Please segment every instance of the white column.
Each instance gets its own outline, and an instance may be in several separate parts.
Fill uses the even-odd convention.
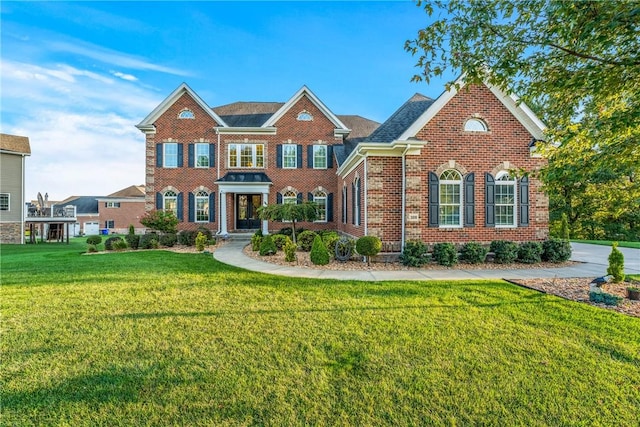
[[[263,220],[262,225],[262,231],[264,235],[270,234],[269,233],[268,226],[268,222],[267,220]],[[268,193],[262,193],[262,204],[263,206],[267,206],[268,204]]]
[[[225,236],[228,234],[227,225],[227,203],[226,192],[220,191],[220,206],[219,210],[220,214],[220,235]]]

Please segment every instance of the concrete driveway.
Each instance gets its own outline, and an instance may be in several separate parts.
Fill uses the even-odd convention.
[[[571,243],[572,249],[572,255],[571,260],[592,264],[601,265],[605,266],[604,271],[608,265],[608,257],[611,251],[611,247],[607,246],[581,243]],[[625,274],[640,274],[640,249],[626,248],[618,248],[623,253],[625,260]]]

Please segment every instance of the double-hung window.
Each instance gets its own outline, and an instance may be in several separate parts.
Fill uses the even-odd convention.
[[[170,191],[165,192],[163,198],[163,210],[168,212],[169,211],[173,212],[176,218],[178,214],[177,201],[177,195],[174,191],[168,190]]]
[[[462,178],[459,172],[452,170],[446,170],[440,175],[439,186],[439,225],[442,227],[458,227],[462,226],[461,220],[462,220],[461,210],[462,206]]]
[[[313,169],[327,169],[327,145],[313,145]]]
[[[495,182],[495,223],[496,227],[512,227],[516,226],[516,180],[510,176],[507,172],[500,172],[497,176]]]
[[[209,143],[195,143],[195,159],[196,157],[195,167],[200,168],[209,168]]]
[[[327,222],[327,194],[324,192],[319,190],[313,193],[313,201],[316,205],[317,209],[317,215],[316,222]]]
[[[105,207],[108,208],[120,208],[120,202],[105,202]]]
[[[264,144],[229,144],[229,167],[234,168],[264,168]]]
[[[195,222],[209,222],[209,195],[204,191],[198,191],[195,196]]]
[[[9,211],[10,209],[10,194],[8,193],[0,193],[0,211]]]
[[[173,168],[178,167],[178,143],[164,143],[163,146],[164,153],[163,154],[164,163],[164,167],[169,168]]]
[[[283,155],[282,162],[283,168],[297,168],[297,144],[282,144],[282,157]]]

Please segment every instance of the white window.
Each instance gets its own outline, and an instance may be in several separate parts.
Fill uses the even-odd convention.
[[[195,155],[196,159],[195,166],[199,168],[209,168],[209,143],[195,143]]]
[[[229,167],[234,168],[264,168],[264,144],[229,144]]]
[[[313,169],[327,169],[327,145],[313,145]]]
[[[441,227],[462,227],[461,219],[462,220],[461,212],[462,210],[462,177],[460,173],[454,170],[446,170],[440,175],[439,182],[439,223]]]
[[[185,109],[180,112],[178,116],[179,119],[195,119],[195,115],[194,114],[191,110],[187,109]]]
[[[318,214],[315,222],[327,222],[327,196],[325,192],[318,190],[313,193],[313,201],[316,205]]]
[[[312,121],[313,119],[313,117],[308,111],[304,110],[298,114],[297,119],[299,121]]]
[[[203,191],[198,191],[195,196],[195,210],[196,208],[195,217],[195,222],[209,222],[209,195]]]
[[[473,118],[466,121],[464,127],[464,131],[475,132],[486,132],[487,130],[487,126],[485,122],[481,120],[476,118]]]
[[[297,204],[297,193],[293,191],[288,191],[283,194],[282,201],[283,204]]]
[[[508,172],[502,171],[496,176],[495,185],[495,221],[496,227],[512,227],[516,226],[516,182],[515,178],[511,177]]]
[[[0,193],[0,211],[9,211],[10,209],[10,194],[8,193]]]
[[[105,207],[108,208],[120,208],[120,202],[105,202]]]
[[[164,143],[163,146],[164,153],[163,154],[164,163],[164,167],[169,168],[174,168],[178,166],[178,143]]]
[[[297,168],[297,145],[293,144],[283,144],[282,149],[282,153],[283,157],[282,162],[283,168]]]
[[[163,210],[166,211],[172,211],[177,218],[177,195],[174,191],[168,190],[170,191],[165,192],[163,196]]]
[[[106,220],[105,223],[105,228],[110,229],[116,228],[115,227],[115,221],[113,220]]]

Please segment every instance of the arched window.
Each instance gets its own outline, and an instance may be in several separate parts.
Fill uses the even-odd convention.
[[[297,202],[297,194],[295,191],[289,190],[284,193],[282,199],[282,203],[285,204],[296,204]]]
[[[194,119],[195,117],[194,113],[190,110],[189,109],[185,109],[180,112],[178,116],[179,119]]]
[[[457,170],[446,170],[439,176],[439,225],[442,227],[458,227],[462,226],[461,220],[462,220],[461,212],[462,208],[462,176]]]
[[[195,222],[209,222],[209,194],[204,191],[200,191],[195,194]]]
[[[358,226],[360,225],[361,218],[360,211],[360,190],[361,192],[360,177],[356,177],[352,185],[352,221],[353,225]]]
[[[474,118],[473,118],[466,121],[464,127],[464,131],[475,132],[486,132],[488,129],[486,123],[480,119]]]
[[[313,194],[313,200],[317,207],[318,215],[315,222],[327,222],[327,195],[324,191],[320,190],[316,190]]]
[[[298,114],[297,119],[299,121],[311,121],[313,120],[313,116],[308,112],[305,109]]]
[[[174,191],[170,190],[164,193],[163,198],[163,211],[169,211],[173,212],[176,217],[178,216],[177,201],[177,195]]]
[[[501,171],[496,175],[495,184],[495,197],[494,201],[495,205],[495,223],[496,227],[511,227],[516,226],[516,179],[510,175],[507,171]]]

